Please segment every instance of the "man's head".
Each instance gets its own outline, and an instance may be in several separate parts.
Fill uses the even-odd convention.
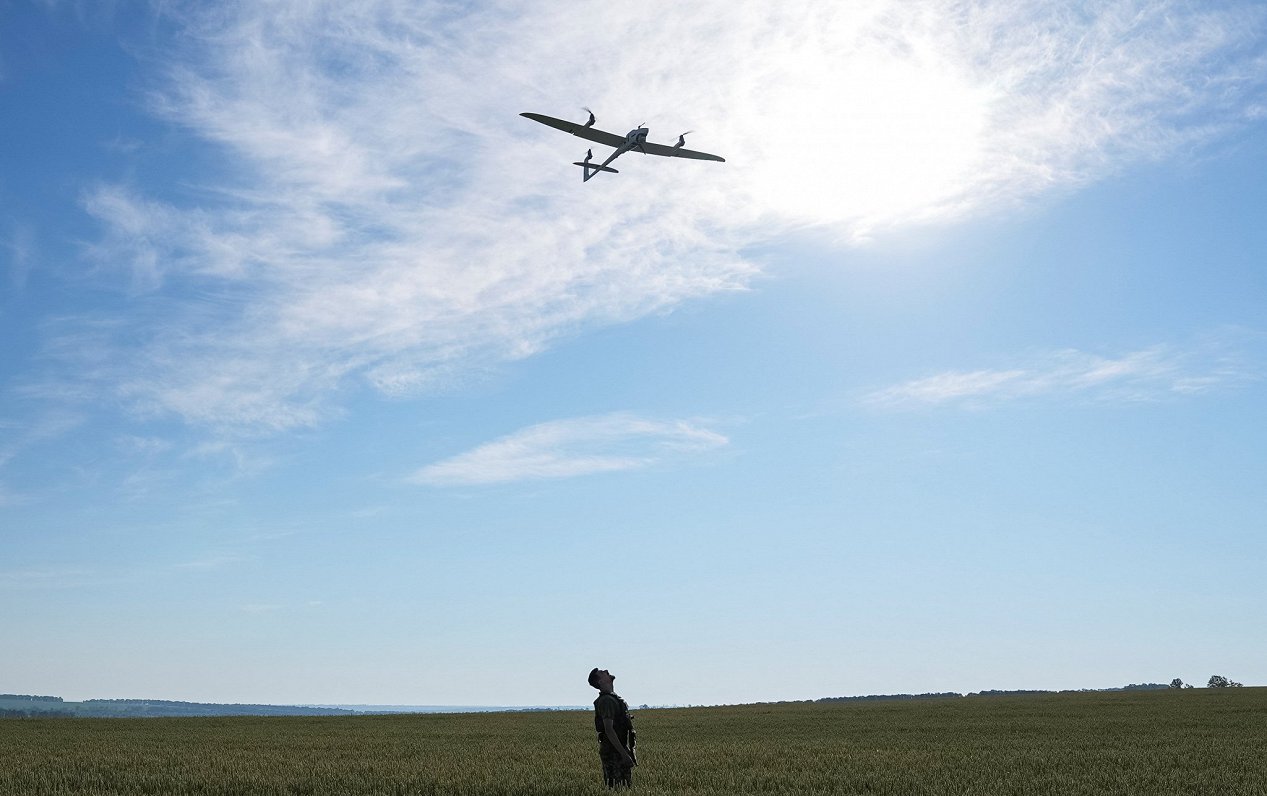
[[[612,690],[614,676],[608,670],[601,670],[596,667],[590,671],[588,681],[591,686],[603,692],[608,692]]]

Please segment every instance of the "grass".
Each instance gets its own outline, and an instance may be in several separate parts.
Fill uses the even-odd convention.
[[[635,770],[635,790],[645,794],[1061,794],[1267,794],[1267,687],[974,698],[904,702],[763,705],[637,711],[640,767]],[[530,713],[340,717],[270,717],[146,719],[19,719],[0,721],[0,794],[603,794],[588,712],[534,712]]]

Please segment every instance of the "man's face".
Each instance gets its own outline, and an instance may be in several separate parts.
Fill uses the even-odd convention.
[[[615,677],[607,670],[600,670],[597,678],[600,685],[607,688],[611,688]]]

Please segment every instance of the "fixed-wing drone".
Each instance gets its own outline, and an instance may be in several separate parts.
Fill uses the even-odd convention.
[[[600,172],[619,173],[608,165],[623,153],[633,151],[668,157],[676,157],[724,162],[724,158],[712,154],[684,149],[684,133],[680,135],[676,144],[672,146],[647,142],[648,128],[642,125],[621,136],[594,128],[595,120],[594,114],[590,111],[588,121],[583,124],[575,123],[540,114],[524,112],[521,116],[582,138],[616,148],[614,152],[601,164],[591,162],[593,154],[590,148],[584,160],[573,164],[584,168],[583,182]]]

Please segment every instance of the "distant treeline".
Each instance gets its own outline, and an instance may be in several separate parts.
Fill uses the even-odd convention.
[[[222,704],[146,699],[91,699],[78,703],[84,711],[92,715],[131,716],[222,716],[245,715],[263,716],[276,715],[306,715],[310,716],[353,715],[354,711],[332,708],[250,704]]]
[[[106,718],[147,717],[164,717],[263,716],[318,716],[355,715],[356,711],[334,708],[248,704],[221,704],[142,699],[92,699],[81,702],[66,702],[58,697],[31,697],[24,695],[0,695],[0,718],[29,717],[93,717]]]
[[[61,716],[66,717],[75,715],[71,711],[63,709],[64,702],[61,697],[51,696],[20,694],[0,694],[0,718],[20,718]]]
[[[63,702],[63,698],[55,696],[27,695],[23,694],[0,694],[0,700],[26,701],[47,702],[55,702],[59,703]]]
[[[954,692],[945,692],[914,694],[888,694],[821,698],[812,701],[819,703],[932,699],[943,699],[973,697],[1042,695],[1046,694],[1069,693],[1166,690],[1171,686],[1158,683],[1142,683],[1113,688],[1066,690],[1062,691],[1042,690],[986,690],[965,694]]]
[[[938,693],[906,694],[891,694],[833,697],[821,698],[813,701],[821,703],[868,701],[907,700],[922,699],[960,698],[964,695],[954,692],[940,692]]]
[[[45,709],[41,708],[33,709],[5,708],[0,708],[0,718],[26,718],[67,717],[72,717],[77,714],[67,710]]]
[[[62,697],[8,694],[0,694],[0,718],[53,717],[83,717],[112,718],[147,717],[284,716],[344,716],[363,715],[374,712],[344,708],[249,704],[221,704],[149,699],[92,699],[81,702],[65,702]],[[952,692],[827,697],[804,702],[829,703],[946,699],[978,697],[1040,695],[1078,692],[1041,690],[984,690],[979,692],[964,694]],[[1174,686],[1155,683],[1143,683],[1114,688],[1078,690],[1084,692],[1165,690]],[[585,708],[540,706],[527,708],[506,707],[495,709],[502,711],[533,711],[572,710]]]

